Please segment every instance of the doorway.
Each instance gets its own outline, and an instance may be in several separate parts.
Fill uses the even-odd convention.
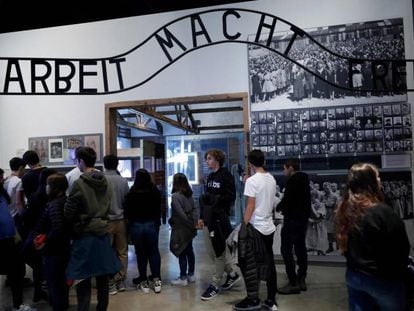
[[[226,166],[230,170],[235,167],[246,166],[245,155],[249,149],[249,128],[248,93],[227,93],[222,94],[188,97],[143,100],[109,103],[105,105],[105,146],[106,154],[117,154],[130,171],[129,179],[132,183],[135,170],[145,168],[150,171],[157,186],[165,195],[165,206],[167,211],[169,205],[170,185],[172,175],[177,172],[188,173],[193,187],[195,202],[203,187],[203,177],[207,174],[203,159],[207,147],[224,149],[227,156]],[[243,210],[242,201],[236,201],[232,217],[235,222],[240,221]]]

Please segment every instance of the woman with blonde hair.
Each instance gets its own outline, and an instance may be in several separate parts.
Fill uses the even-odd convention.
[[[352,165],[348,174],[347,188],[336,212],[336,234],[339,247],[346,258],[347,262],[346,281],[348,289],[349,310],[405,310],[406,294],[404,279],[407,267],[409,250],[410,246],[403,221],[393,212],[392,208],[385,204],[380,182],[379,171],[374,165],[366,163],[360,163]]]

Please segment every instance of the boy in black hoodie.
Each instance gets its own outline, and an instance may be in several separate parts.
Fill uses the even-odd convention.
[[[211,149],[206,152],[205,157],[207,165],[212,171],[207,177],[205,193],[202,197],[200,201],[201,212],[200,213],[199,227],[203,228],[204,232],[204,237],[209,257],[215,262],[215,271],[210,285],[201,296],[201,300],[209,300],[217,296],[219,289],[219,284],[225,271],[227,274],[227,278],[221,288],[226,290],[231,288],[241,278],[235,271],[230,256],[226,256],[225,245],[225,241],[232,230],[229,217],[231,207],[234,203],[235,197],[235,186],[233,177],[227,169],[223,167],[225,157],[223,151],[216,149]]]

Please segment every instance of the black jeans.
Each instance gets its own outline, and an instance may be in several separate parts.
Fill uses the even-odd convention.
[[[65,271],[67,264],[68,260],[63,256],[59,256],[44,256],[44,265],[45,269],[48,288],[49,298],[50,303],[54,311],[65,310],[69,304],[69,289],[66,283],[65,275]]]
[[[283,225],[281,232],[281,253],[284,260],[287,275],[291,285],[297,285],[297,279],[306,277],[308,263],[306,245],[305,241],[308,224],[308,220],[293,220],[285,219]],[[293,248],[297,259],[298,269],[297,275],[296,272],[296,267],[293,255]]]
[[[192,239],[184,250],[179,256],[180,276],[182,278],[187,277],[185,276],[189,275],[194,275],[195,267],[195,257],[192,244]],[[188,274],[187,273],[187,263],[188,265]]]
[[[109,291],[108,284],[109,278],[106,274],[102,276],[96,276],[97,300],[98,301],[96,309],[98,311],[106,311],[108,306],[109,298]],[[88,278],[79,283],[76,288],[78,305],[78,311],[89,311],[90,302],[91,298],[91,278]]]
[[[25,265],[21,251],[21,247],[15,244],[14,238],[0,239],[0,254],[1,252],[0,264],[1,274],[6,274],[8,279],[12,295],[13,304],[14,308],[18,309],[23,302],[23,292],[25,269]]]

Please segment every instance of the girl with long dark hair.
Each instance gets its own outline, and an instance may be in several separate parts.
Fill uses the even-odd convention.
[[[347,261],[346,281],[348,289],[350,310],[405,310],[405,292],[404,276],[406,271],[410,246],[403,221],[393,212],[392,208],[385,204],[380,182],[379,171],[374,165],[366,163],[352,165],[349,171],[348,176],[347,188],[336,212],[336,234],[339,247],[345,256]]]

